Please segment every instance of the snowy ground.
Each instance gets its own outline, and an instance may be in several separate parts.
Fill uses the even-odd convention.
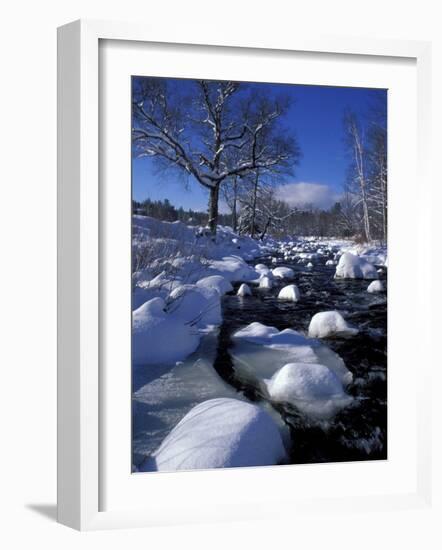
[[[237,294],[238,303],[251,299],[253,289],[270,293],[275,286],[278,299],[289,307],[302,302],[303,297],[296,284],[294,269],[280,264],[285,260],[313,272],[318,264],[335,270],[335,279],[378,279],[387,266],[386,248],[356,245],[348,241],[304,239],[258,242],[247,237],[239,237],[228,228],[220,227],[215,243],[204,232],[179,222],[169,223],[134,215],[133,222],[133,440],[133,469],[145,471],[274,464],[286,461],[289,448],[294,446],[280,408],[288,406],[311,418],[326,421],[351,404],[352,398],[345,389],[354,379],[341,357],[327,345],[326,338],[351,338],[359,332],[339,311],[320,312],[311,320],[310,327],[304,334],[291,328],[282,330],[256,322],[243,327],[232,335],[233,346],[230,356],[235,377],[252,392],[242,391],[221,377],[214,365],[219,349],[218,327],[223,323],[222,306],[223,296]],[[375,296],[384,291],[383,285],[371,283],[366,295]],[[269,261],[254,264],[254,258],[264,258]],[[253,392],[255,403],[249,402]]]

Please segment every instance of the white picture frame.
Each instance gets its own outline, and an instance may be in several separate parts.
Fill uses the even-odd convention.
[[[124,504],[109,511],[102,509],[100,485],[103,481],[102,458],[103,449],[100,416],[103,411],[100,396],[100,337],[101,333],[100,304],[103,297],[100,281],[102,276],[100,218],[102,208],[99,167],[100,149],[99,116],[100,110],[99,79],[100,41],[107,40],[134,43],[161,43],[260,50],[266,49],[275,52],[306,52],[321,54],[413,59],[416,64],[418,89],[417,94],[417,158],[419,181],[419,204],[431,204],[431,184],[429,176],[429,124],[431,113],[429,90],[431,45],[426,42],[379,40],[345,37],[320,37],[316,39],[284,36],[269,44],[264,37],[251,41],[240,36],[233,39],[212,41],[203,35],[188,37],[186,31],[166,33],[144,25],[95,21],[76,21],[60,28],[58,36],[58,236],[58,522],[81,530],[251,518],[267,515],[282,517],[285,512],[276,509],[273,514],[262,514],[266,499],[250,503],[249,508],[231,506],[229,511],[227,500],[214,509],[206,504],[194,502],[185,509],[179,506],[167,513],[164,507],[127,508]],[[430,364],[427,360],[416,383],[417,469],[415,490],[407,493],[397,492],[359,496],[336,497],[332,504],[335,510],[393,508],[427,506],[431,497],[430,436],[429,428],[430,404],[424,389],[430,385]],[[431,307],[431,257],[426,248],[421,252],[425,267],[420,272],[419,310],[425,323]],[[318,496],[295,503],[290,496],[281,494],[280,499],[291,512],[325,509],[331,506],[330,498]],[[429,221],[423,208],[418,215],[419,234],[431,251],[431,238]],[[199,472],[207,485],[213,473]],[[431,354],[430,329],[426,333],[426,344]],[[241,476],[238,469],[232,476]]]

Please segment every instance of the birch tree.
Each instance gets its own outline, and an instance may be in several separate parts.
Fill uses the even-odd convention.
[[[385,243],[387,237],[387,210],[388,204],[387,181],[388,174],[387,167],[387,120],[386,105],[383,103],[378,103],[371,111],[371,116],[368,134],[371,188],[370,199],[370,208],[373,221],[377,229],[378,234]]]
[[[349,112],[344,116],[345,127],[349,149],[351,157],[351,162],[349,176],[349,188],[357,195],[358,199],[355,203],[355,207],[360,206],[362,213],[362,228],[366,242],[371,240],[371,234],[369,204],[369,180],[367,170],[367,154],[364,135],[358,120],[354,113]]]

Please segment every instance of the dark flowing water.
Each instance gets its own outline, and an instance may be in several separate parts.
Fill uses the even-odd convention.
[[[387,298],[385,293],[368,294],[367,287],[370,281],[362,280],[334,280],[335,266],[324,266],[329,256],[325,255],[318,260],[312,260],[313,268],[280,258],[277,264],[272,264],[269,257],[259,258],[252,263],[264,263],[270,267],[284,266],[291,267],[295,272],[295,281],[274,282],[274,287],[269,290],[252,287],[253,296],[241,300],[233,294],[225,296],[223,303],[224,322],[220,329],[219,344],[215,367],[218,373],[228,382],[244,393],[248,398],[256,401],[262,399],[255,388],[247,386],[235,376],[229,351],[232,345],[231,336],[237,329],[256,321],[280,329],[290,328],[306,333],[312,316],[320,311],[339,310],[349,322],[361,329],[358,335],[347,339],[323,339],[324,343],[341,356],[347,367],[353,374],[353,383],[347,387],[347,393],[354,397],[352,404],[327,421],[312,420],[293,408],[280,405],[276,407],[290,429],[292,437],[291,463],[330,462],[387,459]],[[281,287],[293,282],[300,288],[301,298],[299,302],[283,302],[276,299]],[[379,275],[386,288],[386,273]]]

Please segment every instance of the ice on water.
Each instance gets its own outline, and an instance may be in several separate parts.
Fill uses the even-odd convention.
[[[204,335],[197,352],[190,355],[183,361],[170,366],[164,364],[134,367],[133,376],[134,391],[133,396],[134,416],[134,451],[139,455],[148,454],[158,447],[163,439],[194,406],[204,401],[218,397],[230,397],[238,399],[244,399],[234,388],[222,380],[213,367],[217,344],[217,333],[213,331]],[[174,348],[174,341],[169,339],[169,347]]]
[[[254,322],[233,334],[234,345],[231,354],[237,376],[246,382],[255,386],[265,397],[278,402],[286,400],[280,396],[285,396],[287,402],[312,416],[325,417],[332,415],[340,408],[349,404],[349,398],[345,394],[343,388],[352,381],[352,375],[340,357],[328,347],[315,340],[311,340],[295,330],[287,329],[280,331],[273,327]],[[293,364],[302,365],[303,374],[309,372],[309,365],[313,365],[310,369],[311,380],[317,380],[317,391],[315,396],[312,392],[302,393],[306,387],[298,384],[300,374],[296,377],[292,374],[297,367],[286,367]],[[336,380],[340,385],[341,390],[324,400],[324,376],[318,377],[318,369],[327,373],[329,382]]]

